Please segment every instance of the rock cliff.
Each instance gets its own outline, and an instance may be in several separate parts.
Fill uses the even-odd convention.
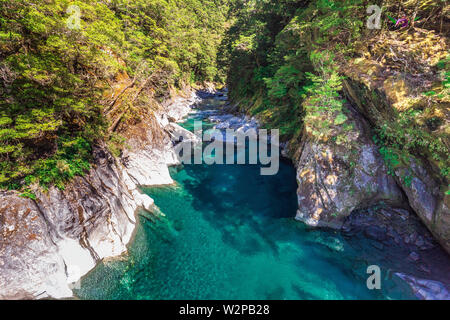
[[[448,148],[449,144],[448,125],[448,95],[443,87],[443,80],[437,64],[443,62],[448,52],[444,38],[432,31],[416,28],[407,32],[383,33],[366,41],[357,52],[356,58],[341,63],[339,73],[344,76],[342,94],[347,100],[348,118],[353,128],[349,133],[340,133],[346,136],[347,143],[338,145],[333,140],[317,142],[305,132],[300,139],[291,144],[290,152],[298,169],[299,196],[299,211],[296,218],[312,225],[339,228],[353,210],[382,202],[395,207],[408,206],[412,209],[446,250],[450,253],[450,221],[449,196],[445,193],[448,189]],[[376,142],[379,135],[382,141]]]
[[[178,142],[177,137],[182,136],[194,139],[194,136],[175,123],[190,113],[190,106],[198,100],[197,96],[193,94],[187,98],[179,97],[164,106],[156,113],[154,118],[144,121],[129,133],[128,148],[119,161],[115,159],[101,145],[94,150],[94,166],[87,175],[76,178],[62,190],[53,187],[45,192],[36,190],[36,200],[20,197],[17,192],[0,191],[0,299],[68,298],[72,296],[72,288],[80,278],[92,269],[100,260],[119,256],[126,253],[128,244],[132,238],[136,222],[136,215],[140,209],[154,212],[153,207],[154,203],[151,198],[139,191],[141,186],[173,184],[167,167],[179,164],[174,148]]]
[[[448,54],[447,46],[445,38],[430,30],[416,28],[405,33],[392,33],[370,39],[360,51],[360,58],[352,59],[341,71],[346,77],[343,90],[348,100],[369,123],[372,128],[380,128],[391,144],[392,154],[397,156],[390,172],[406,196],[408,203],[446,250],[450,253],[450,219],[449,196],[444,193],[448,190],[448,155],[450,142],[449,137],[449,96],[443,84],[442,74],[438,66]]]
[[[393,177],[390,176],[376,146],[371,139],[371,132],[368,124],[351,106],[347,106],[353,129],[345,133],[347,142],[339,145],[331,141],[317,141],[313,139],[309,139],[307,133],[303,134],[301,144],[294,155],[295,163],[297,168],[298,194],[299,209],[296,218],[312,226],[322,226],[336,228],[341,228],[345,220],[353,211],[382,202],[394,206],[401,207],[405,205],[405,200]]]

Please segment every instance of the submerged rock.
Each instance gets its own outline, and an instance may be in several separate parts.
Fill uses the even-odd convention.
[[[428,300],[450,300],[450,295],[449,288],[440,282],[431,280],[422,279],[418,279],[414,277],[400,273],[395,273],[398,277],[405,281],[410,286],[414,293],[419,299]]]
[[[414,261],[418,261],[421,257],[417,252],[428,250],[435,248],[437,244],[432,235],[423,224],[417,216],[404,209],[394,209],[387,206],[378,206],[357,210],[347,217],[342,228],[344,234],[349,235],[363,234],[367,238],[380,242],[390,247],[394,246],[402,248],[410,252],[409,258]]]
[[[222,134],[214,135],[214,140],[219,141],[230,144],[237,144],[241,145],[245,144],[245,139],[239,139],[236,137],[247,137],[252,140],[256,140],[258,137],[258,132],[259,124],[255,118],[251,118],[247,116],[238,116],[230,114],[224,114],[222,115],[213,115],[208,117],[208,120],[214,123],[218,123],[214,127],[215,130],[220,130]],[[225,131],[229,129],[233,129],[234,133],[233,135],[227,135]]]
[[[247,116],[241,116],[241,117],[229,114],[223,115],[214,115],[209,117],[209,121],[213,122],[218,123],[214,128],[221,130],[228,129],[232,129],[237,131],[240,130],[245,132],[252,129],[257,129],[259,125],[255,118],[251,118]]]

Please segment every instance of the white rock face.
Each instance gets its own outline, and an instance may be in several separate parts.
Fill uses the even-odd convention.
[[[221,134],[215,134],[211,136],[215,139],[213,140],[219,141],[230,144],[245,145],[245,136],[252,140],[256,140],[258,137],[258,133],[259,123],[255,118],[251,118],[247,116],[239,116],[228,114],[222,115],[209,115],[208,120],[214,123],[218,123],[214,127],[215,130],[221,131]],[[226,134],[226,129],[232,129],[234,132],[233,136]],[[238,139],[237,137],[241,137],[243,139]]]
[[[59,249],[52,240],[50,234],[51,228],[45,221],[38,208],[32,200],[21,198],[12,193],[1,192],[0,197],[1,234],[0,243],[0,299],[28,299],[46,297],[62,298],[71,296],[72,292],[68,286],[64,260],[59,253]]]
[[[255,118],[251,118],[247,116],[239,117],[234,115],[227,114],[223,115],[213,115],[209,117],[209,121],[219,123],[214,127],[221,130],[226,129],[230,129],[239,130],[245,132],[249,130],[258,128],[259,124]]]
[[[186,98],[180,97],[175,98],[173,102],[171,103],[169,108],[166,108],[163,113],[158,116],[163,117],[166,115],[171,122],[179,122],[183,120],[192,110],[192,105],[193,105],[201,100],[193,91],[190,96],[190,97]]]
[[[450,300],[450,293],[447,289],[445,285],[440,282],[432,280],[422,279],[418,279],[412,276],[400,273],[395,273],[398,277],[407,282],[413,291],[417,298],[424,300]]]
[[[136,223],[136,214],[138,210],[145,210],[156,213],[153,199],[141,192],[139,187],[170,184],[174,183],[167,167],[180,164],[174,149],[181,134],[189,139],[197,139],[194,135],[176,124],[191,112],[190,106],[197,102],[199,98],[194,94],[187,98],[177,98],[157,115],[157,121],[165,137],[156,145],[149,142],[139,145],[126,155],[127,159],[126,164],[118,162],[102,149],[94,150],[95,166],[85,177],[77,177],[63,190],[52,188],[46,193],[38,192],[36,201],[19,197],[17,192],[0,192],[0,299],[68,298],[73,296],[71,288],[102,259],[119,256],[126,253],[128,245],[132,238]]]

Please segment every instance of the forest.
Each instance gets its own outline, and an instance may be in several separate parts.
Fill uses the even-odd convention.
[[[0,0],[0,188],[21,190],[24,196],[33,197],[31,186],[64,188],[64,184],[75,176],[84,174],[91,166],[93,145],[106,145],[112,154],[119,157],[127,142],[122,133],[126,127],[138,123],[156,109],[159,103],[187,87],[200,87],[209,82],[219,88],[227,85],[236,111],[259,117],[266,128],[280,128],[282,140],[296,143],[304,133],[320,141],[332,140],[337,144],[346,144],[346,132],[351,129],[346,108],[346,100],[342,92],[346,77],[356,74],[368,56],[406,76],[411,75],[427,84],[416,86],[424,92],[417,93],[414,99],[405,100],[397,115],[376,118],[374,138],[388,166],[393,169],[413,157],[428,159],[444,185],[448,185],[450,172],[449,153],[449,132],[446,123],[449,101],[449,56],[445,44],[436,40],[436,35],[448,40],[449,8],[446,1],[340,0],[113,0],[109,1],[29,0]],[[371,4],[382,8],[379,25],[375,28],[367,28],[367,20],[372,14],[366,10]],[[414,28],[420,28],[420,46],[409,44]],[[397,24],[402,17],[407,25]]]
[[[121,148],[120,123],[139,121],[152,107],[150,100],[160,101],[168,96],[171,89],[208,81],[220,81],[221,76],[216,67],[216,52],[225,24],[226,2],[210,0],[192,0],[162,1],[158,0],[70,1],[61,0],[45,1],[1,0],[0,8],[0,184],[3,188],[18,189],[37,183],[44,187],[54,184],[63,189],[64,182],[77,175],[82,175],[90,166],[92,145],[105,141],[114,152]],[[133,80],[128,86],[136,87],[135,94],[121,98],[121,103],[114,105],[121,90],[114,88],[116,92],[110,93],[112,84],[125,77]]]

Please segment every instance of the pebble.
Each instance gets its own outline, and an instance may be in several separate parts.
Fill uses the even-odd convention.
[[[413,260],[411,261],[417,262],[420,258],[419,254],[415,252],[412,252],[408,257],[408,259]]]

